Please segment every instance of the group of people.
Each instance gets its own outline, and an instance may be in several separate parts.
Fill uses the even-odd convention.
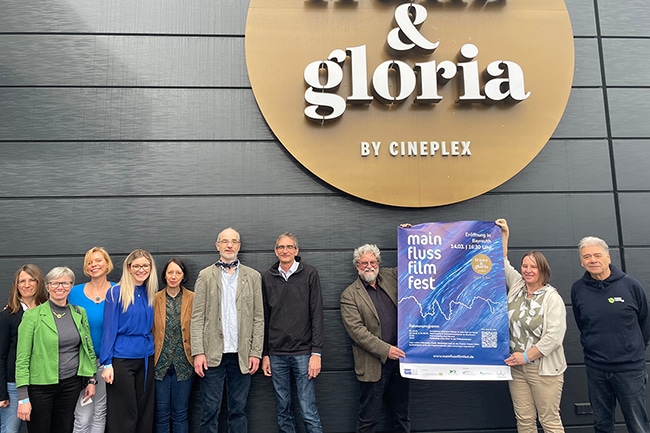
[[[613,433],[615,429],[615,407],[620,404],[628,433],[650,433],[646,399],[647,371],[644,354],[650,340],[650,321],[645,290],[639,282],[612,265],[608,245],[602,239],[590,236],[582,239],[578,246],[580,263],[586,273],[571,287],[571,303],[583,346],[589,395],[596,433]],[[507,292],[510,343],[510,354],[503,362],[511,368],[512,379],[509,384],[518,433],[537,433],[537,420],[546,433],[565,432],[559,411],[565,372],[567,366],[563,346],[566,329],[566,307],[558,291],[550,284],[551,268],[545,256],[539,251],[531,251],[523,255],[519,271],[510,264],[507,256],[510,231],[505,218],[494,221],[502,230]],[[344,325],[354,344],[353,348],[355,371],[360,385],[360,407],[357,422],[357,432],[375,432],[383,397],[389,402],[393,432],[410,432],[408,397],[409,381],[400,376],[397,361],[406,355],[397,345],[397,269],[380,268],[381,256],[377,245],[363,245],[355,250],[353,262],[360,277],[341,294],[341,313]]]
[[[613,433],[615,429],[615,411],[618,401],[629,433],[650,433],[646,396],[647,369],[644,354],[650,340],[650,320],[645,290],[639,282],[612,265],[608,245],[600,238],[590,236],[582,239],[578,245],[580,263],[586,272],[571,287],[571,304],[583,346],[589,396],[596,433]],[[507,256],[510,231],[506,220],[495,220],[502,232],[507,291],[510,344],[510,354],[503,362],[511,368],[512,379],[509,384],[518,433],[537,433],[537,420],[546,433],[565,432],[559,411],[565,372],[567,366],[563,346],[566,329],[566,307],[558,291],[550,284],[551,268],[545,256],[539,251],[531,251],[523,255],[519,271],[510,264]],[[397,361],[406,355],[397,345],[397,269],[380,268],[380,252],[376,245],[363,245],[355,250],[353,262],[360,277],[341,294],[341,313],[344,325],[354,344],[353,348],[355,371],[360,385],[360,406],[357,422],[357,432],[374,432],[384,398],[389,404],[393,432],[410,432],[408,396],[410,382],[400,375]]]
[[[160,274],[166,286],[159,291],[154,259],[149,252],[138,248],[126,257],[120,282],[107,281],[114,266],[109,255],[102,247],[93,247],[85,255],[83,271],[90,280],[76,286],[74,272],[66,267],[53,268],[45,277],[37,265],[27,264],[17,270],[7,306],[0,315],[0,415],[1,433],[18,433],[26,420],[28,431],[41,433],[100,432],[189,432],[188,411],[195,375],[200,376],[201,432],[217,432],[223,390],[227,392],[229,431],[246,432],[248,427],[245,409],[252,376],[261,366],[264,375],[271,376],[277,403],[277,420],[281,431],[295,431],[296,427],[292,408],[291,377],[295,378],[303,420],[309,432],[322,432],[313,379],[320,374],[324,329],[322,299],[319,275],[315,268],[300,261],[298,241],[290,232],[279,236],[274,249],[279,260],[262,276],[256,270],[239,263],[240,237],[236,230],[228,228],[219,233],[215,246],[219,254],[219,261],[200,272],[193,292],[184,287],[189,277],[187,265],[179,258],[169,259]]]
[[[114,264],[103,247],[91,247],[84,259],[84,272],[91,280],[75,286],[75,274],[67,267],[53,268],[45,277],[36,265],[26,264],[17,270],[7,305],[0,315],[0,415],[3,433],[18,433],[24,420],[30,432],[165,432],[188,433],[188,406],[195,375],[200,378],[201,433],[217,433],[225,389],[229,432],[248,432],[246,407],[252,376],[258,369],[271,378],[276,401],[276,418],[280,433],[296,432],[291,386],[293,376],[302,419],[307,433],[322,433],[314,382],[320,373],[324,331],[322,295],[318,270],[300,260],[298,239],[289,232],[279,235],[273,248],[278,260],[263,275],[239,262],[240,234],[231,227],[219,232],[215,245],[220,260],[200,271],[193,292],[185,287],[189,277],[186,264],[177,257],[168,261],[160,274],[166,286],[159,292],[154,259],[149,252],[139,249],[127,255],[119,283],[107,281]],[[613,432],[616,401],[620,404],[629,433],[650,433],[645,397],[646,379],[645,350],[650,340],[647,299],[642,285],[612,265],[607,244],[600,239],[587,236],[578,244],[581,265],[587,271],[571,288],[572,307],[583,345],[595,432]],[[502,229],[510,334],[510,356],[504,360],[513,373],[509,386],[519,433],[537,432],[537,419],[546,432],[564,432],[559,410],[566,362],[562,344],[566,328],[566,310],[562,298],[550,282],[551,268],[541,251],[525,253],[518,272],[507,259],[510,229],[503,218],[494,222]],[[359,277],[342,292],[340,300],[342,322],[353,342],[354,369],[360,386],[356,432],[375,432],[384,401],[388,401],[393,431],[410,432],[409,381],[399,373],[399,359],[406,355],[397,345],[397,269],[380,267],[381,253],[377,245],[364,244],[353,251],[353,262]]]
[[[146,250],[135,250],[125,258],[123,273],[119,283],[109,282],[107,277],[114,268],[108,252],[100,247],[93,247],[85,254],[83,270],[90,280],[86,283],[75,285],[75,274],[69,267],[55,267],[44,276],[41,270],[34,264],[24,265],[17,270],[6,307],[0,316],[0,391],[5,397],[0,403],[3,408],[0,414],[3,433],[18,433],[24,420],[30,432],[58,432],[153,431],[154,410],[153,383],[154,330],[162,326],[161,347],[156,353],[169,361],[161,364],[162,377],[168,374],[163,368],[182,370],[181,362],[174,355],[174,331],[180,332],[178,317],[168,313],[170,303],[153,311],[154,298],[167,293],[172,298],[186,288],[180,287],[183,278],[170,277],[184,264],[176,258],[164,267],[162,278],[168,283],[165,290],[157,293],[158,281],[153,257]],[[171,392],[166,395],[161,384],[155,408],[163,408],[171,398]],[[178,422],[185,421],[185,429],[178,427],[177,432],[187,431],[187,407]],[[193,377],[192,363],[186,358],[184,362]],[[154,315],[163,321],[154,327]],[[165,416],[162,409],[155,419],[160,420]],[[169,336],[165,335],[165,326],[170,328]],[[168,413],[166,431],[170,431]],[[191,312],[191,291],[188,303]]]

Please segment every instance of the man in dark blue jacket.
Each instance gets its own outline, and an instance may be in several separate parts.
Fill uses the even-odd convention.
[[[280,433],[296,433],[296,426],[291,403],[291,372],[294,375],[303,422],[307,433],[323,433],[316,401],[314,381],[321,369],[321,358],[324,334],[323,306],[319,275],[314,267],[302,262],[298,254],[299,250],[297,238],[292,234],[287,232],[278,237],[274,249],[278,261],[264,273],[262,280],[265,326],[262,368],[264,374],[271,377],[276,398],[277,420]]]
[[[573,284],[571,294],[573,311],[581,337],[588,381],[589,395],[594,417],[594,429],[596,433],[613,433],[614,427],[616,400],[620,404],[628,433],[650,433],[650,428],[646,404],[646,389],[647,373],[645,359],[645,351],[650,339],[650,326],[646,293],[640,283],[611,264],[609,249],[604,240],[594,237],[585,237],[578,245],[582,267],[587,270],[582,278]]]

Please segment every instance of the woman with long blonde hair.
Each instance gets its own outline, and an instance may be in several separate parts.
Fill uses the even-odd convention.
[[[100,355],[100,361],[104,368],[102,375],[107,384],[107,409],[106,426],[108,431],[117,431],[124,433],[152,432],[153,428],[154,412],[154,341],[151,331],[155,314],[153,308],[155,294],[158,289],[158,283],[154,259],[147,250],[137,249],[130,253],[124,261],[122,277],[118,285],[111,287],[106,294],[104,313],[104,324]]]

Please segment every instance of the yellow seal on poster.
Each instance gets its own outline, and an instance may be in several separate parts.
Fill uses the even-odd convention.
[[[477,254],[472,260],[472,268],[476,273],[480,275],[484,275],[488,273],[492,270],[492,262],[490,258],[486,255],[482,254]]]

